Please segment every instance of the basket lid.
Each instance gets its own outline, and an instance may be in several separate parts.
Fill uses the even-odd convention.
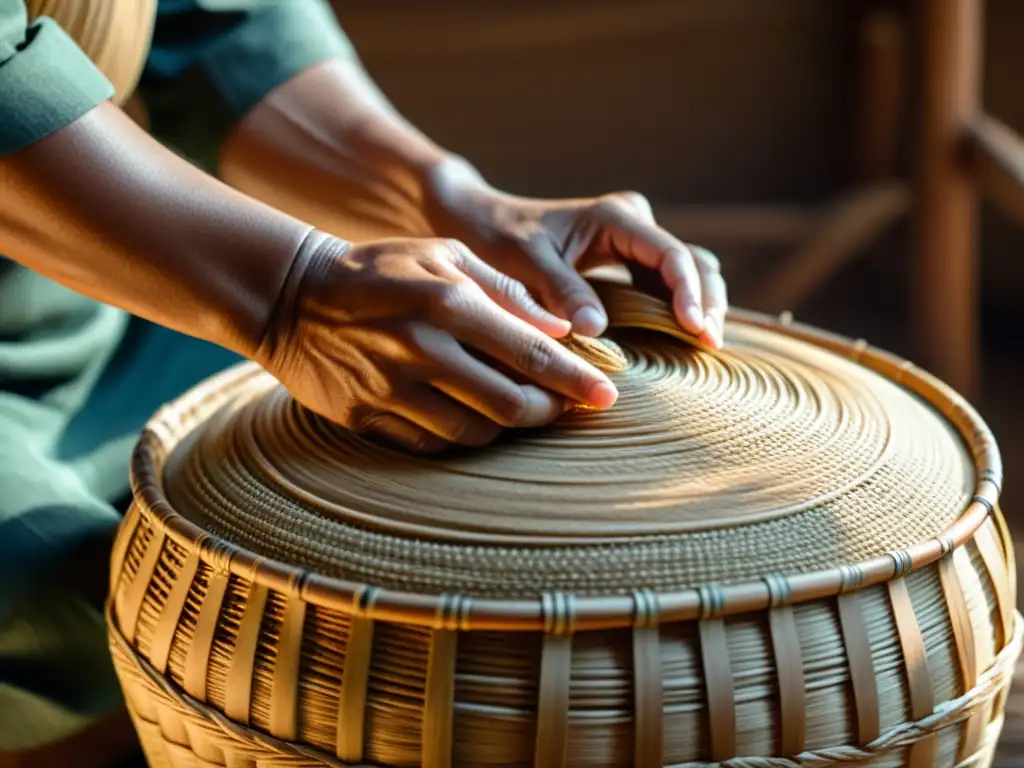
[[[570,412],[550,428],[506,435],[489,448],[430,458],[413,457],[338,428],[297,405],[270,376],[248,365],[221,378],[202,409],[187,398],[153,421],[174,421],[188,436],[175,445],[163,470],[164,491],[174,510],[207,532],[263,557],[342,579],[407,592],[519,598],[554,590],[583,595],[621,594],[642,587],[665,590],[830,568],[864,560],[939,535],[962,513],[973,492],[976,471],[964,439],[951,422],[909,389],[820,344],[776,324],[741,315],[728,324],[724,351],[701,350],[679,331],[666,304],[621,285],[599,285],[611,320],[599,361],[620,388],[619,402],[609,411]]]

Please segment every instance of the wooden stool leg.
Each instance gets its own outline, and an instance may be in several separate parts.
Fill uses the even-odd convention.
[[[918,184],[917,239],[911,276],[914,308],[913,318],[921,364],[968,397],[975,397],[979,383],[980,343],[978,301],[976,193],[963,147],[966,126],[979,110],[983,0],[918,0],[921,16],[921,103],[917,140]]]

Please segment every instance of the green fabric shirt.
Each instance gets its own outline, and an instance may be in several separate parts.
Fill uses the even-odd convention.
[[[326,0],[159,0],[153,40],[140,90],[152,112],[154,132],[204,156],[233,123],[273,89],[307,67],[332,58],[355,55]],[[29,25],[24,0],[0,0],[0,156],[12,153],[65,126],[113,95],[111,84],[54,21],[44,17]]]
[[[22,0],[0,0],[0,155],[9,154],[32,144],[73,121],[113,95],[113,87],[64,31],[50,19],[44,18],[29,26],[26,8]]]
[[[120,703],[94,587],[102,588],[108,539],[119,518],[114,504],[128,492],[128,458],[144,421],[162,404],[237,359],[226,351],[149,324],[78,295],[0,257],[0,752],[31,748],[64,738]],[[211,171],[219,142],[233,124],[275,87],[317,62],[355,55],[326,0],[159,0],[154,37],[139,89],[149,111],[154,136]],[[0,157],[23,149],[70,123],[113,95],[113,87],[57,24],[45,17],[29,24],[23,0],[0,0]]]

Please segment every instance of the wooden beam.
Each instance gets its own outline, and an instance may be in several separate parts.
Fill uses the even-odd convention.
[[[857,179],[864,182],[876,182],[891,178],[897,174],[899,147],[906,111],[906,25],[902,14],[891,8],[871,8],[866,10],[860,24],[858,43],[858,62],[856,126],[854,161],[854,172]]]
[[[654,207],[654,213],[660,225],[684,241],[705,246],[713,250],[717,248],[793,246],[803,241],[813,232],[820,213],[812,207],[759,205],[691,206],[662,205]]]
[[[970,159],[977,182],[986,195],[1001,212],[1019,224],[1024,225],[1024,138],[999,121],[988,116],[983,116],[969,128]]]
[[[917,234],[911,270],[913,321],[920,364],[970,398],[977,393],[980,380],[980,329],[978,299],[976,196],[973,175],[962,151],[965,131],[980,115],[982,24],[982,0],[924,0],[916,4],[920,11],[920,106],[914,146],[917,150]]]
[[[761,281],[757,289],[756,309],[771,312],[795,309],[820,288],[856,255],[878,238],[910,210],[911,193],[907,182],[894,181],[859,188],[823,212],[811,237],[781,260]]]

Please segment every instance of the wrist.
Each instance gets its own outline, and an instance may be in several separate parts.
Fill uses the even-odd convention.
[[[444,158],[419,170],[419,181],[422,192],[421,203],[423,214],[434,235],[441,237],[460,237],[466,225],[478,218],[478,214],[488,207],[488,202],[496,199],[501,194],[490,185],[478,170],[466,159],[454,154],[446,154]]]
[[[276,297],[268,313],[263,327],[254,345],[254,351],[251,357],[272,372],[283,364],[283,359],[294,344],[296,332],[302,312],[302,306],[306,287],[329,269],[337,259],[341,258],[351,249],[351,243],[313,228],[307,234],[298,247]]]

